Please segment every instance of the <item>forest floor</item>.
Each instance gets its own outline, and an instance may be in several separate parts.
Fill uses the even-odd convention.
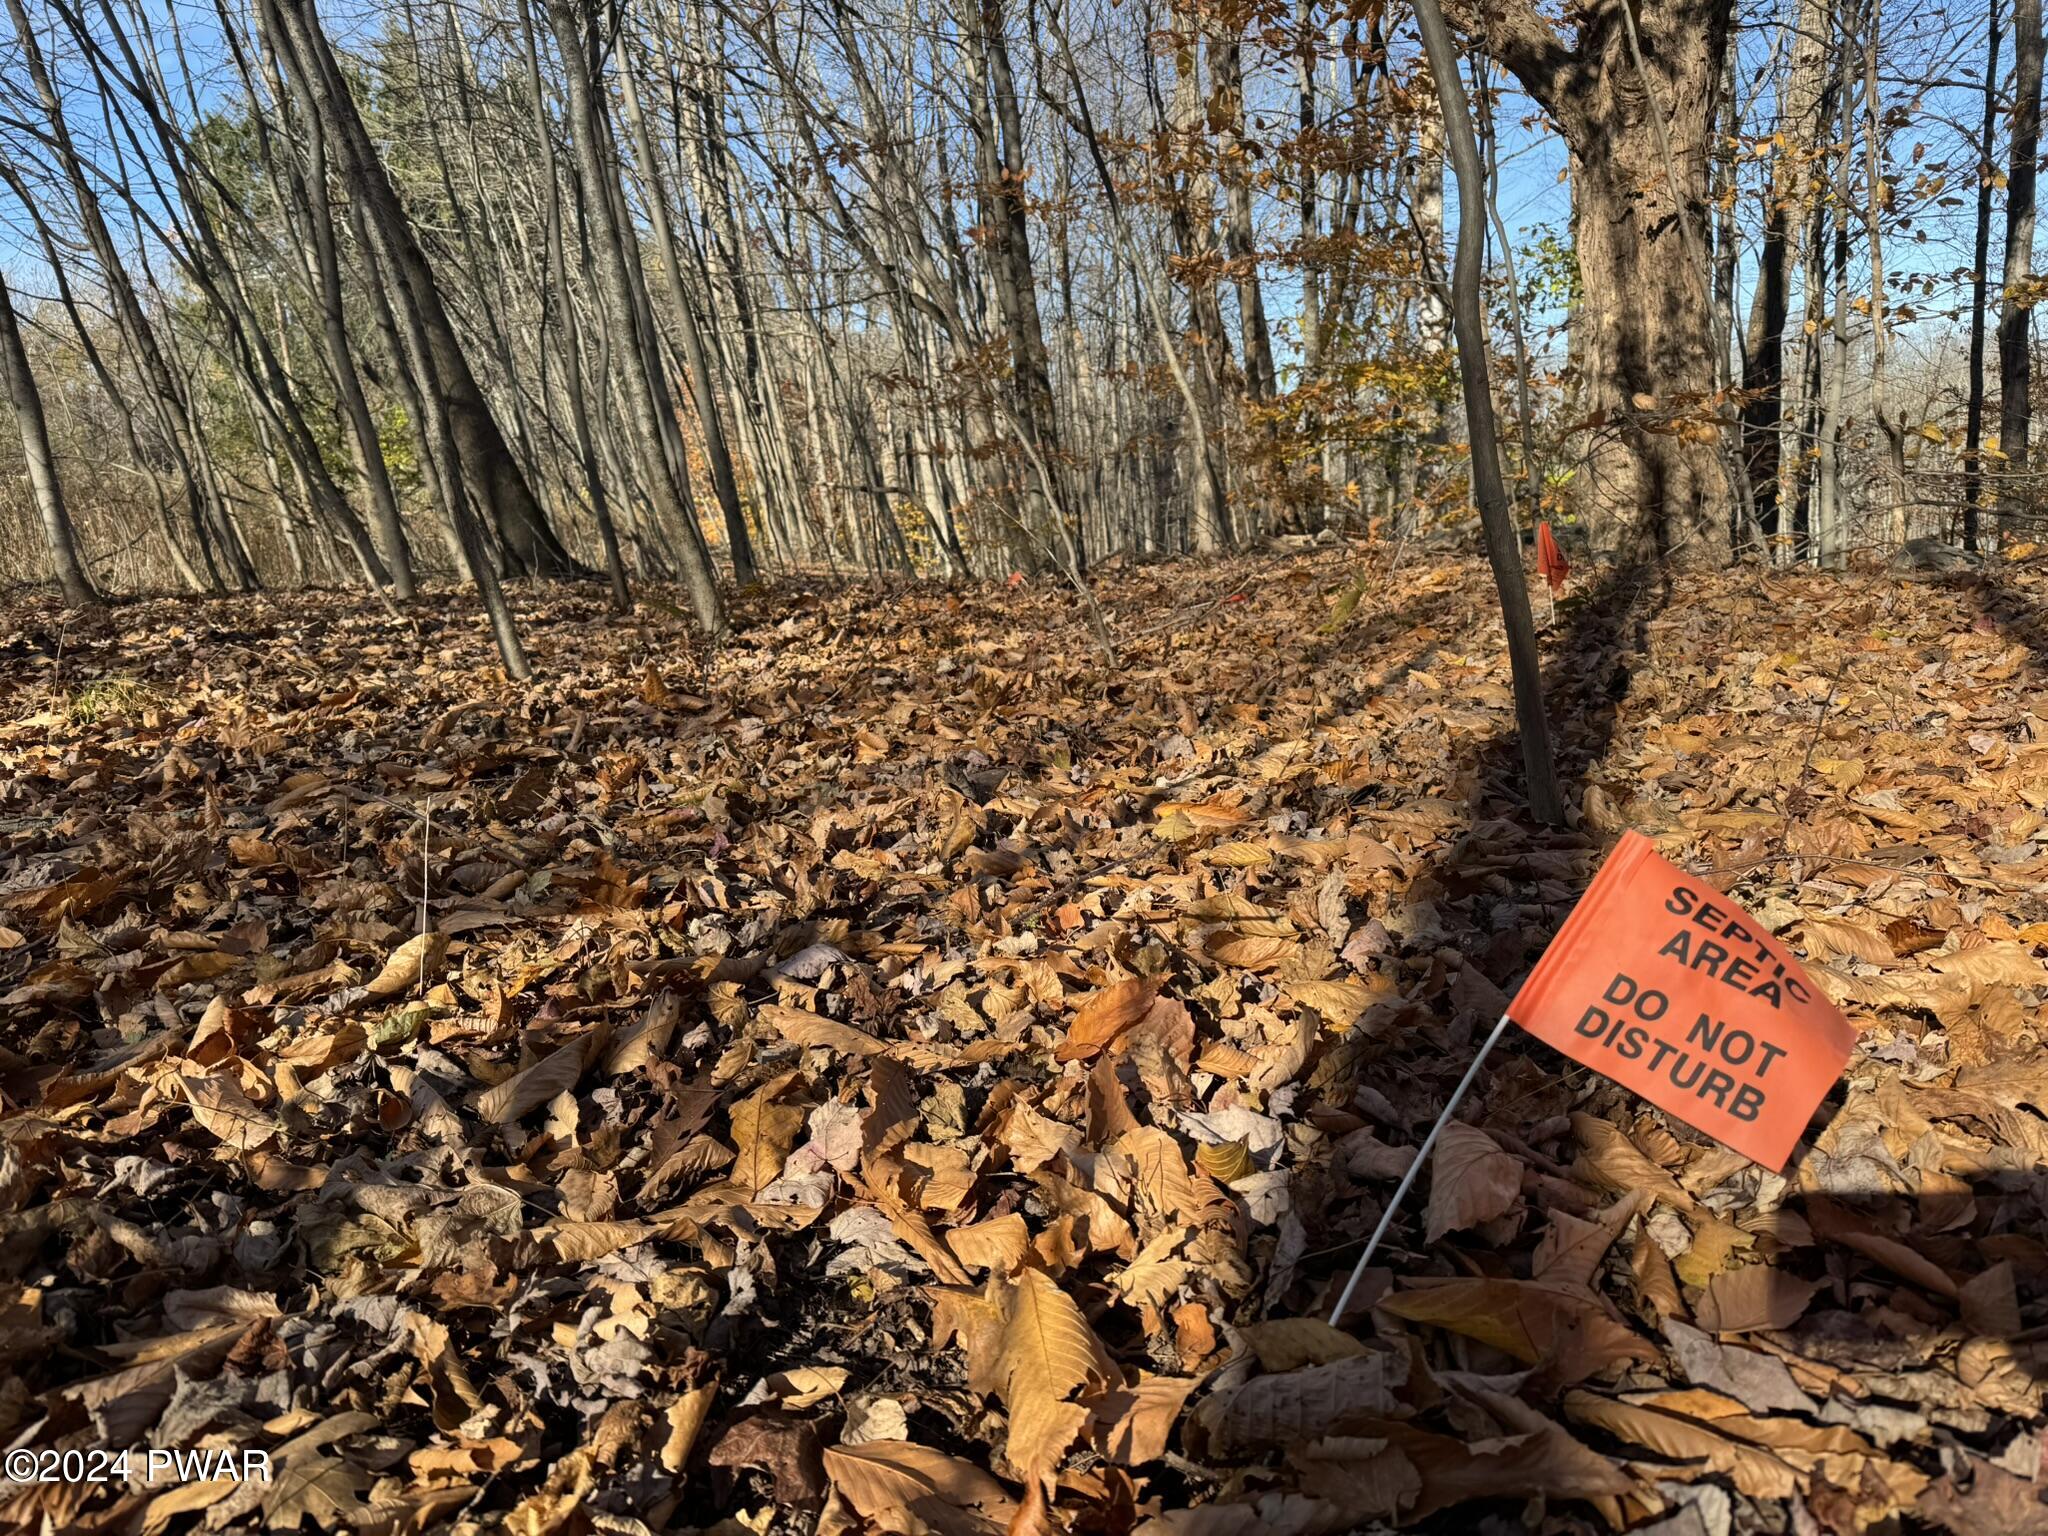
[[[1543,636],[1575,827],[1525,825],[1499,619],[1481,564],[1357,549],[1102,575],[1122,658],[1106,666],[1061,587],[767,591],[738,602],[736,638],[707,663],[665,604],[620,622],[582,590],[515,591],[540,682],[506,685],[463,596],[401,626],[357,596],[131,604],[87,624],[17,601],[0,621],[0,1444],[46,1451],[136,1451],[129,1467],[43,1456],[0,1489],[0,1527],[63,1532],[216,1530],[827,1531],[1321,1532],[1325,1530],[2034,1533],[2048,1527],[2042,1429],[2048,1349],[2048,570],[2033,562],[1939,583],[1805,573],[1580,578]],[[1339,1332],[1318,1320],[1471,1050],[1625,825],[1722,886],[1799,951],[1863,1033],[1845,1078],[1786,1176],[1760,1169],[1512,1031]],[[267,1452],[269,1482],[144,1465],[144,1448]]]

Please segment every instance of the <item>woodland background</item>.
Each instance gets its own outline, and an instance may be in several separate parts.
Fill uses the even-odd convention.
[[[0,353],[16,430],[0,443],[0,1288],[0,1448],[265,1451],[273,1481],[0,1480],[0,1529],[121,1536],[326,1529],[579,1536],[1318,1536],[1400,1529],[1494,1536],[2037,1536],[2048,1516],[2048,600],[2030,407],[2042,10],[1873,0],[1226,8],[1064,0],[867,4],[8,0],[0,61]],[[1856,1052],[1787,1169],[1763,1169],[1514,1031],[1461,1104],[1345,1315],[1322,1319],[1474,1049],[1626,827],[1740,904],[1801,958],[1859,1031]],[[1540,520],[1564,539],[1570,580],[1532,592],[1518,542]]]
[[[73,593],[371,582],[402,600],[425,577],[581,574],[684,581],[700,622],[722,626],[714,574],[803,569],[948,576],[1085,570],[1114,553],[1214,552],[1285,532],[1448,533],[1473,501],[1447,309],[1445,132],[1411,18],[1400,7],[1018,3],[885,7],[826,4],[309,6],[12,0],[0,141],[0,267],[13,285],[9,372],[32,471],[0,477],[9,576],[41,580],[78,554]],[[1523,0],[1449,6],[1484,155],[1487,318],[1505,467],[1524,523],[1540,513],[1609,550],[1637,531],[1686,557],[1823,563],[1932,537],[1968,550],[2039,528],[2030,466],[2034,205],[2042,53],[2040,8],[1922,3],[1587,5],[1553,21]]]

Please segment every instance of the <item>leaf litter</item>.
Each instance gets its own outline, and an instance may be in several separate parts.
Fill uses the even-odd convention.
[[[2038,569],[1910,587],[1800,572],[1655,593],[1619,574],[1563,606],[1544,643],[1576,806],[1571,829],[1536,833],[1516,818],[1510,693],[1489,586],[1475,563],[1344,553],[1103,575],[1123,657],[1107,671],[1053,588],[755,593],[728,648],[707,659],[659,617],[620,622],[574,591],[521,595],[541,684],[499,681],[480,625],[438,616],[399,629],[340,595],[132,606],[83,631],[46,606],[15,604],[0,642],[11,719],[0,730],[0,1442],[40,1449],[172,1446],[267,1451],[272,1482],[6,1484],[0,1523],[46,1531],[366,1530],[1228,1533],[1430,1529],[2005,1533],[2042,1529],[2048,1213],[2048,731]],[[1785,1175],[1755,1167],[1528,1040],[1511,1040],[1440,1145],[1341,1329],[1322,1318],[1462,1065],[1622,828],[1635,826],[1797,947],[1863,1034],[1849,1071]],[[1363,559],[1375,602],[1332,620]]]

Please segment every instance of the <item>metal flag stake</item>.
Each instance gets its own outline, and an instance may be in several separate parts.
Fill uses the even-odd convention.
[[[1396,1188],[1354,1268],[1328,1320],[1333,1327],[1338,1326],[1368,1265],[1447,1123],[1473,1084],[1482,1066],[1509,1024],[1509,1016],[1504,1012],[1482,1045],[1439,1115]]]

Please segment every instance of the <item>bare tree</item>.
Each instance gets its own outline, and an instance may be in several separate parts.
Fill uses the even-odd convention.
[[[2043,82],[2044,40],[2041,0],[2015,0],[2013,19],[2015,61],[2012,130],[2008,162],[2003,283],[1998,329],[2000,385],[2000,443],[2004,488],[1998,502],[2001,530],[2014,529],[2024,509],[2023,481],[2030,459],[2031,399],[2031,299],[2026,289],[2031,281]]]
[[[1533,620],[1512,510],[1502,477],[1487,357],[1486,326],[1480,291],[1483,271],[1485,181],[1459,67],[1459,55],[1437,0],[1416,0],[1416,13],[1442,113],[1444,129],[1459,189],[1460,216],[1452,281],[1452,316],[1472,449],[1472,470],[1489,560],[1501,602],[1511,667],[1519,738],[1530,811],[1542,823],[1561,826],[1565,815],[1549,733]]]
[[[41,518],[51,560],[66,601],[75,607],[95,603],[99,598],[81,559],[52,453],[42,401],[4,278],[0,278],[0,373],[21,438],[31,490]]]

